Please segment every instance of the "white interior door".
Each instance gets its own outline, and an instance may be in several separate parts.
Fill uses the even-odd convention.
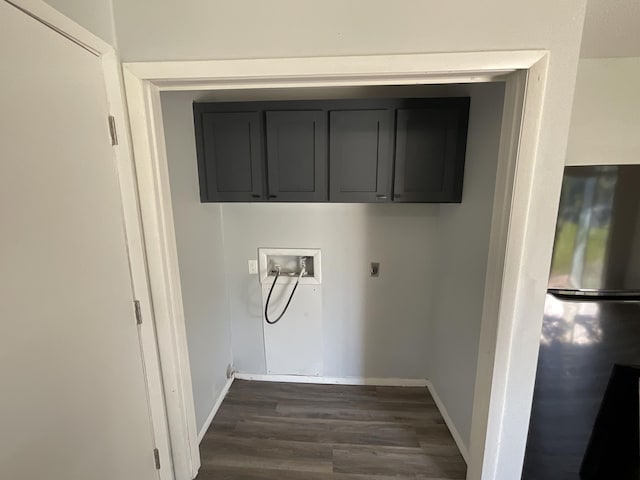
[[[0,87],[0,478],[15,480],[145,480],[158,478],[153,455],[153,444],[137,327],[135,323],[118,179],[107,127],[108,111],[100,59],[7,3],[0,0],[0,56],[2,63]]]

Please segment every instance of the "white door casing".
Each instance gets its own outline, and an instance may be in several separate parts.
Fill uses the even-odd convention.
[[[4,70],[0,100],[0,218],[3,226],[0,241],[0,380],[3,392],[0,398],[0,477],[16,479],[48,478],[54,480],[96,479],[117,480],[158,478],[153,452],[154,444],[137,327],[134,316],[132,287],[116,163],[107,128],[108,110],[102,61],[98,56],[5,2],[0,2],[0,49]]]
[[[527,397],[527,388],[534,386],[531,366],[535,364],[535,356],[525,355],[526,376],[524,380],[510,368],[512,358],[522,359],[522,355],[512,355],[516,343],[510,333],[516,325],[529,324],[531,329],[519,344],[537,345],[541,320],[542,301],[514,298],[524,279],[540,281],[546,276],[544,262],[522,257],[523,236],[530,232],[527,227],[534,217],[530,215],[531,205],[540,203],[541,196],[532,193],[532,186],[558,177],[563,165],[557,161],[563,147],[561,142],[547,160],[547,165],[531,173],[538,163],[539,129],[544,105],[553,110],[554,101],[545,97],[549,56],[548,51],[534,50],[438,53],[358,56],[124,63],[123,68],[130,117],[140,198],[159,343],[176,479],[187,479],[200,465],[189,370],[189,362],[170,194],[160,98],[160,91],[245,89],[249,88],[296,88],[306,86],[397,85],[500,81],[507,81],[499,160],[502,170],[497,180],[489,255],[496,261],[487,275],[480,344],[468,476],[469,480],[502,478],[499,468],[517,470],[521,467],[530,402],[505,423],[503,414],[507,398],[514,392]],[[550,221],[535,231],[533,249],[544,257],[550,250],[534,241],[549,236],[553,229]],[[558,182],[552,184],[546,198],[558,198],[560,189]],[[540,210],[547,219],[555,216],[548,202]],[[537,303],[526,308],[527,315],[515,315],[527,303]],[[501,442],[502,435],[514,436],[510,442]],[[496,351],[509,358],[497,360]],[[515,201],[511,198],[514,191],[521,193]],[[503,282],[504,273],[509,272],[509,282]],[[572,85],[563,85],[570,93]]]

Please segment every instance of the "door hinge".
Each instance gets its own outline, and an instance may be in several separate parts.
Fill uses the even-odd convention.
[[[112,146],[118,145],[118,141],[116,125],[115,117],[113,115],[109,115],[108,117],[108,121],[110,134],[111,142]]]
[[[159,451],[156,447],[153,452],[154,454],[155,468],[159,470],[161,467],[160,462],[160,458]]]
[[[142,325],[142,316],[140,302],[139,300],[134,300],[134,305],[136,321],[138,325]]]

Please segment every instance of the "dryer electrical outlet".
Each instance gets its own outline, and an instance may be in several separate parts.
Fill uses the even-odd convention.
[[[274,374],[320,376],[323,374],[323,339],[322,316],[322,273],[321,253],[319,249],[298,249],[260,248],[258,252],[259,266],[259,278],[262,285],[262,318],[267,374]],[[271,319],[277,318],[283,310],[291,296],[288,308],[280,320],[273,324],[267,324],[264,311],[271,291],[268,313]],[[296,281],[298,285],[294,292]]]

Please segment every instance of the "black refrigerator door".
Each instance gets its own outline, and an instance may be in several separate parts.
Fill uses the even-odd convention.
[[[584,292],[595,292],[604,291],[612,293],[621,292],[640,294],[640,165],[610,165],[606,166],[571,166],[565,168],[556,231],[552,264],[549,281],[549,288],[561,290],[578,290]]]
[[[638,479],[640,443],[639,432],[640,415],[638,398],[639,394],[640,367],[634,366],[615,364],[603,397],[601,404],[580,469],[580,478],[586,480],[598,480],[603,478]]]
[[[599,445],[603,445],[602,438],[609,438],[604,444],[619,440],[615,431],[620,428],[619,416],[602,413],[598,422],[599,412],[611,411],[610,401],[629,385],[620,387],[613,374],[615,365],[626,366],[640,365],[640,303],[619,301],[562,301],[551,295],[547,295],[529,432],[522,478],[526,480],[591,480],[589,466],[596,462],[601,479],[627,480],[616,471],[616,463],[638,462],[638,449],[621,448],[618,457],[614,448],[604,452],[597,450]],[[628,416],[629,428],[623,427],[623,434],[638,437],[638,388],[632,391],[633,399],[626,398],[613,409],[628,409],[630,404],[635,404],[635,414]],[[582,477],[579,473],[591,441],[596,451],[587,457]],[[638,475],[629,474],[628,479],[638,480]],[[635,456],[629,459],[629,451],[635,452]],[[601,477],[603,470],[611,473]],[[612,469],[607,471],[607,461]]]

